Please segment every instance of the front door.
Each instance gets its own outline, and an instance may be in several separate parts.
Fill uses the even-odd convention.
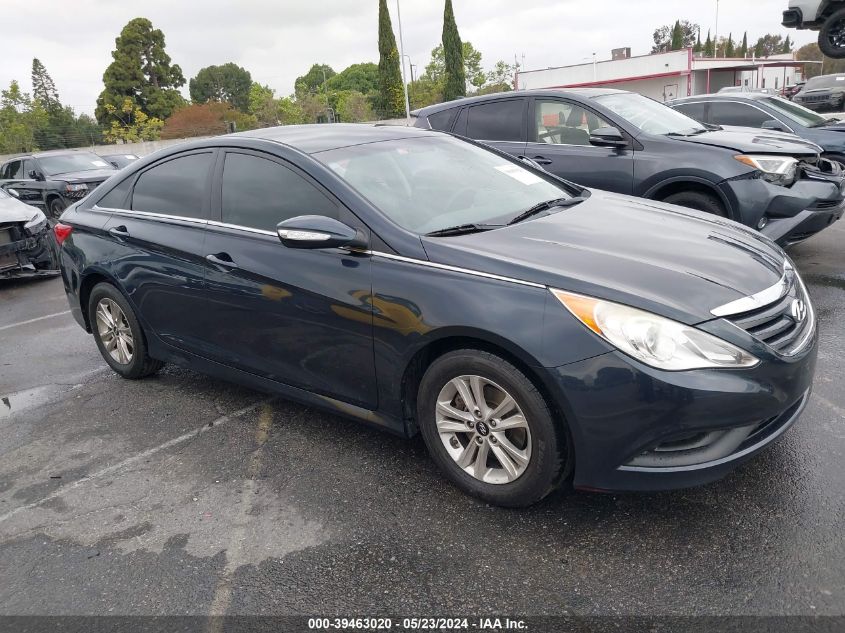
[[[215,220],[210,223],[205,247],[209,265],[206,278],[209,302],[204,338],[208,345],[205,354],[217,361],[281,382],[374,410],[377,400],[373,347],[370,256],[335,248],[310,250],[283,247],[274,229],[279,222],[300,215],[326,215],[353,225],[357,220],[314,181],[290,164],[270,155],[247,150],[227,150],[217,166],[215,181]]]
[[[581,185],[631,195],[633,184],[633,147],[620,148],[592,146],[589,140],[591,131],[601,127],[613,127],[612,123],[605,120],[592,111],[576,103],[561,99],[548,99],[538,98],[534,100],[533,114],[530,118],[529,141],[526,146],[525,155],[539,163],[549,172]]]

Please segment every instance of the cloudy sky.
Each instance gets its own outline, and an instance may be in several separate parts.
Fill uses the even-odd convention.
[[[17,78],[28,91],[32,57],[40,58],[56,82],[62,101],[80,112],[93,113],[96,98],[102,88],[102,73],[110,62],[114,40],[125,23],[137,16],[147,17],[165,33],[167,51],[189,79],[204,66],[232,61],[250,70],[254,80],[273,86],[281,95],[292,93],[294,80],[316,62],[328,63],[338,71],[352,63],[377,60],[377,0],[146,0],[139,2],[116,0],[38,0],[38,15],[60,16],[61,28],[15,28],[15,22],[5,25],[0,36],[0,87]],[[649,53],[654,28],[681,18],[700,24],[703,32],[716,26],[716,0],[589,0],[453,0],[460,35],[482,52],[484,66],[491,67],[499,58],[512,62],[516,53],[529,69],[580,63],[597,51],[599,59],[609,58],[612,47],[631,46],[633,55]],[[400,0],[405,51],[421,72],[441,37],[443,0]],[[724,35],[731,31],[736,39],[746,29],[751,41],[767,32],[786,34],[779,21],[788,0],[720,0],[718,31]],[[800,45],[814,40],[814,33],[790,31]],[[394,28],[397,33],[396,0],[388,0]],[[0,7],[12,6],[14,0],[0,0]],[[23,5],[14,1],[18,17]]]

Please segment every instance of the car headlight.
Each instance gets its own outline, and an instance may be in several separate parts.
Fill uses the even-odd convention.
[[[623,352],[648,365],[663,370],[676,371],[707,368],[744,368],[756,365],[759,361],[756,357],[733,345],[701,330],[648,312],[612,302],[552,289],[554,296],[584,325]]]
[[[10,188],[5,190],[16,198],[20,198],[20,194],[16,189]]]
[[[86,184],[83,183],[79,184],[66,184],[66,191],[69,192],[85,191],[89,188]]]
[[[43,212],[38,209],[32,217],[24,226],[25,229],[29,234],[34,235],[40,232],[46,225],[47,219]]]
[[[792,185],[796,179],[799,161],[793,157],[785,156],[753,155],[738,155],[734,157],[736,160],[762,172],[762,175],[764,179],[775,184],[786,186]]]

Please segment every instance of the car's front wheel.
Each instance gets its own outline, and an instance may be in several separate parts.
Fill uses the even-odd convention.
[[[667,203],[694,209],[722,217],[728,217],[723,205],[720,200],[713,195],[699,191],[691,190],[689,191],[682,191],[668,196],[662,201]]]
[[[61,198],[57,197],[51,197],[48,203],[48,217],[54,220],[58,220],[66,207],[65,203]]]
[[[164,364],[148,356],[146,341],[138,320],[132,308],[120,292],[111,284],[104,282],[96,285],[92,290],[89,298],[88,311],[89,319],[96,343],[104,359],[115,372],[124,378],[133,379],[141,378],[156,373]]]
[[[435,360],[426,371],[419,387],[417,407],[418,423],[432,457],[449,478],[466,492],[494,504],[509,507],[524,507],[539,501],[557,487],[571,470],[573,459],[564,421],[556,418],[546,400],[524,373],[504,359],[484,351],[465,349],[448,353]]]
[[[818,44],[824,55],[836,59],[840,59],[845,58],[845,8],[836,11],[828,17],[819,31]]]

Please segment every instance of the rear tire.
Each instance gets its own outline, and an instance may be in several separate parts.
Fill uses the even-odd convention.
[[[155,373],[161,369],[164,363],[148,357],[147,346],[143,331],[132,307],[119,291],[109,283],[103,282],[96,285],[90,293],[88,307],[89,322],[97,345],[104,359],[115,372],[123,378],[132,379],[142,378]]]
[[[727,213],[721,201],[713,195],[698,191],[690,190],[673,194],[663,199],[663,202],[694,209],[715,215],[721,217],[727,217]]]
[[[819,31],[818,42],[819,47],[824,55],[836,59],[841,59],[845,58],[845,8],[836,11],[827,18]]]
[[[61,198],[57,197],[52,197],[48,202],[48,217],[53,220],[58,221],[66,206],[64,202]]]
[[[495,505],[507,507],[526,507],[539,501],[557,488],[573,468],[571,445],[564,421],[554,414],[543,396],[526,376],[509,362],[491,353],[472,349],[464,349],[448,353],[435,360],[427,369],[419,385],[417,405],[417,421],[431,456],[448,478],[467,493]]]

